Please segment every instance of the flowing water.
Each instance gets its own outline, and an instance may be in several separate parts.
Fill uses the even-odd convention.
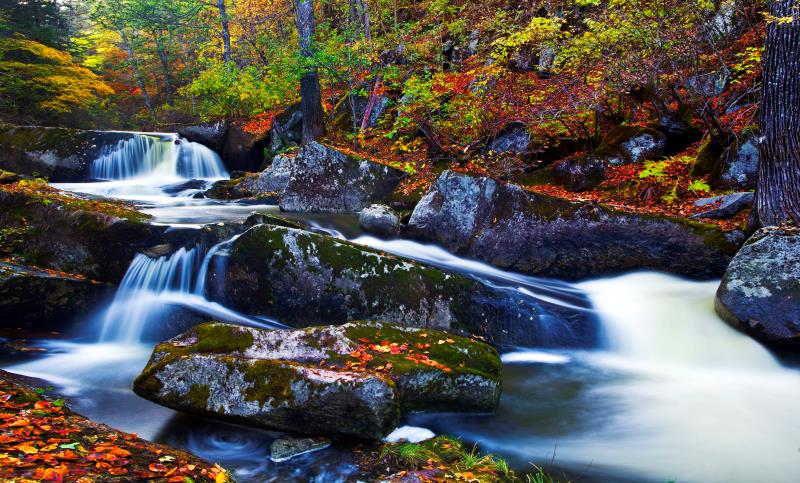
[[[795,406],[800,397],[800,371],[783,365],[757,343],[729,328],[713,313],[713,298],[718,282],[692,282],[656,273],[638,273],[574,284],[519,275],[450,254],[439,247],[402,240],[382,240],[361,234],[353,216],[306,216],[316,230],[474,277],[486,283],[568,310],[592,311],[602,324],[604,343],[593,351],[522,349],[504,355],[504,393],[495,415],[414,414],[404,423],[460,436],[508,459],[517,469],[530,469],[532,464],[550,466],[579,481],[791,482],[800,480],[800,421]],[[48,350],[46,357],[2,361],[8,370],[46,379],[68,395],[77,410],[92,418],[149,439],[179,446],[234,470],[238,481],[343,481],[356,470],[347,451],[336,447],[278,464],[269,461],[269,444],[278,434],[188,417],[138,398],[130,390],[132,380],[144,366],[154,342],[147,334],[166,325],[169,311],[182,306],[224,320],[268,327],[278,327],[279,323],[237,313],[205,299],[205,281],[233,240],[210,247],[185,247],[161,259],[137,255],[111,304],[86,323],[93,337],[41,342]],[[94,169],[112,181],[57,186],[84,193],[130,200],[155,217],[156,223],[185,228],[245,218],[251,211],[278,212],[276,206],[248,205],[194,198],[222,173],[184,166],[175,150],[195,149],[188,143],[174,144],[175,137],[160,135],[107,151]],[[194,177],[206,178],[187,184]]]

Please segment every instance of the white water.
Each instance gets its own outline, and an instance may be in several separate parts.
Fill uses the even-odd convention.
[[[134,134],[132,138],[120,141],[115,145],[106,146],[102,155],[91,164],[90,173],[93,178],[105,180],[123,180],[146,177],[153,177],[161,180],[176,179],[220,179],[228,176],[220,158],[215,152],[200,144],[186,141],[173,134]]]

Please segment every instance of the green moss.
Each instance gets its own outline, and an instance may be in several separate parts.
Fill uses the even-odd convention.
[[[207,323],[198,326],[194,329],[197,335],[198,341],[194,345],[190,347],[190,350],[196,352],[226,353],[233,352],[241,352],[251,347],[254,341],[252,333],[245,329],[234,326],[214,323]]]
[[[284,402],[295,402],[295,395],[292,388],[292,382],[304,379],[298,373],[296,364],[290,362],[262,360],[247,362],[242,362],[236,365],[244,374],[245,381],[250,382],[251,386],[245,391],[245,399],[249,401],[257,401],[262,405],[270,401],[271,406],[278,407]]]
[[[147,369],[143,372],[134,380],[133,387],[134,392],[139,395],[145,397],[152,395],[159,394],[163,388],[163,383],[155,376],[156,372],[151,364],[148,364]]]
[[[199,384],[192,384],[188,393],[185,398],[192,406],[203,411],[207,408],[208,399],[210,395],[210,391],[208,386]]]
[[[690,173],[692,177],[700,177],[708,175],[712,173],[719,168],[721,157],[723,150],[717,141],[710,135],[705,137],[699,147],[693,164]]]

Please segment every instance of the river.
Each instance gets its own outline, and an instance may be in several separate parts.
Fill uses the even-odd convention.
[[[726,326],[713,312],[713,298],[718,282],[693,282],[658,273],[635,273],[571,284],[512,273],[453,255],[436,246],[404,240],[381,240],[361,233],[354,215],[299,216],[320,232],[471,276],[569,310],[593,311],[603,328],[603,343],[589,351],[523,348],[503,354],[504,374],[503,396],[496,414],[414,414],[404,423],[458,436],[504,458],[519,470],[529,470],[535,464],[580,481],[793,482],[800,478],[800,418],[795,413],[800,394],[800,370],[784,364],[756,342]],[[237,313],[205,299],[203,285],[211,254],[186,246],[170,257],[154,260],[138,256],[112,302],[86,318],[83,332],[66,339],[36,341],[46,353],[0,358],[6,370],[45,379],[68,397],[76,410],[93,419],[149,439],[180,447],[233,470],[238,481],[344,481],[356,471],[347,448],[337,446],[278,464],[269,461],[269,444],[278,434],[186,416],[141,399],[131,392],[131,382],[144,366],[155,342],[147,337],[148,328],[162,323],[165,306],[188,306],[207,315],[269,328],[280,327],[280,322]],[[167,134],[104,154],[94,174],[115,180],[54,186],[76,192],[131,201],[160,224],[189,230],[211,223],[245,219],[251,212],[278,213],[277,206],[214,201],[194,196],[227,174],[215,154]],[[205,179],[184,189],[175,188],[194,176]],[[210,250],[224,256],[225,243]]]

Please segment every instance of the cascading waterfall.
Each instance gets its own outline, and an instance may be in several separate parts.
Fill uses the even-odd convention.
[[[131,138],[120,141],[115,145],[106,146],[102,155],[93,162],[90,168],[90,174],[93,178],[105,180],[123,180],[154,175],[166,178],[201,179],[211,179],[224,178],[228,176],[220,158],[215,152],[200,144],[187,141],[174,134],[153,135],[147,134],[134,134]]]
[[[145,338],[151,327],[159,327],[168,312],[177,307],[186,307],[219,320],[268,328],[274,328],[282,325],[270,320],[256,320],[205,299],[205,282],[213,259],[222,260],[223,250],[237,239],[238,235],[214,246],[205,253],[199,248],[181,248],[171,255],[153,258],[140,254],[135,257],[124,278],[111,304],[102,315],[100,341],[127,344],[138,344]]]

